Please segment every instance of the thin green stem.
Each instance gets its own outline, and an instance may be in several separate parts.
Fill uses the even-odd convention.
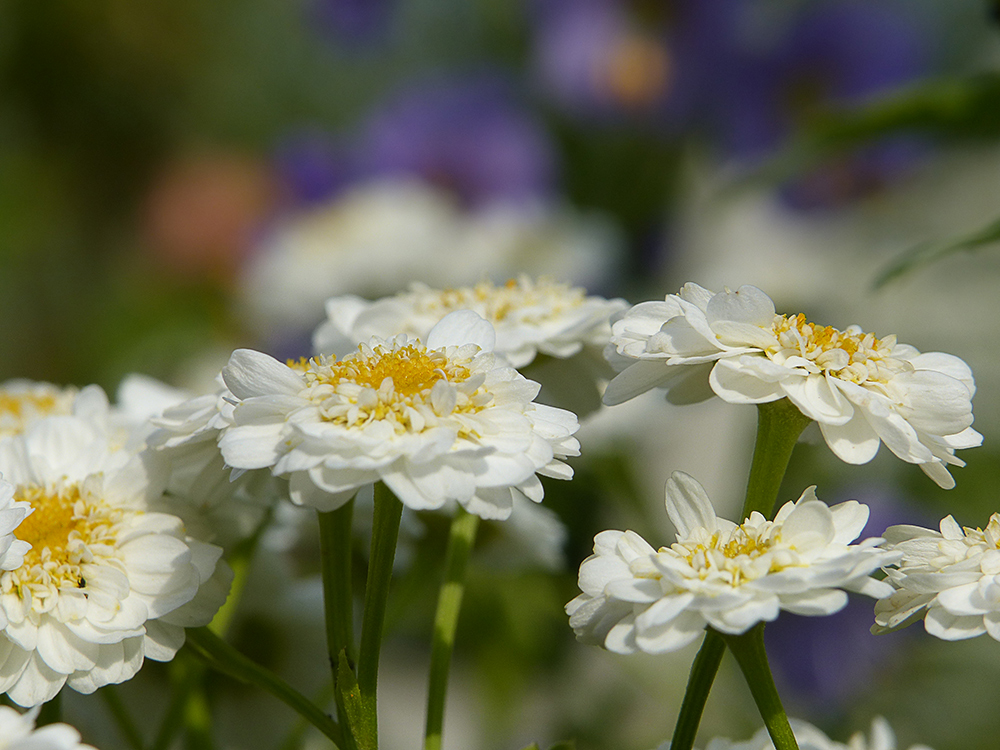
[[[167,750],[184,728],[184,718],[191,695],[203,673],[203,664],[183,657],[187,655],[183,653],[168,666],[171,688],[170,698],[150,750]]]
[[[439,596],[435,618],[429,675],[429,682],[425,737],[425,750],[441,750],[443,722],[450,665],[464,589],[467,566],[480,519],[460,508],[452,521],[446,557],[445,574]]]
[[[688,683],[671,742],[670,748],[692,748],[695,738],[709,693],[719,668],[726,646],[720,634],[713,630],[708,629],[701,647],[692,666]]]
[[[308,721],[337,746],[342,745],[341,728],[337,723],[304,696],[271,671],[255,663],[218,637],[207,627],[187,629],[187,645],[213,668],[241,681],[261,688],[283,702]]]
[[[339,655],[344,650],[351,661],[355,655],[353,627],[353,600],[351,567],[352,557],[352,527],[354,498],[336,510],[318,513],[320,535],[322,575],[327,642],[332,673],[335,677]]]
[[[758,423],[755,447],[747,485],[745,500],[740,520],[744,520],[755,510],[770,519],[793,450],[801,433],[811,421],[796,406],[786,399],[758,405]]]
[[[357,700],[354,706],[348,705],[348,715],[356,715],[351,728],[360,750],[377,750],[377,681],[383,630],[393,563],[395,555],[402,509],[402,504],[381,481],[374,486],[373,528],[357,667]],[[343,659],[339,674],[344,672]]]
[[[773,681],[769,667],[763,639],[764,624],[760,623],[742,635],[722,635],[727,645],[734,655],[745,677],[754,699],[776,750],[798,750],[798,745],[793,734]]]
[[[800,435],[811,420],[785,398],[777,401],[758,405],[758,421],[755,447],[747,484],[745,500],[740,522],[756,510],[770,519],[794,447]],[[675,728],[672,750],[691,750],[704,708],[722,657],[721,636],[708,630],[701,650],[692,667],[687,688]]]
[[[101,688],[98,692],[115,721],[120,733],[129,747],[133,750],[143,750],[144,744],[142,735],[129,710],[122,700],[115,685],[107,685]]]

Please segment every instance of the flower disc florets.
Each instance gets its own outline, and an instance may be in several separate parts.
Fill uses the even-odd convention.
[[[351,296],[333,298],[326,302],[328,320],[318,328],[314,337],[314,349],[319,352],[342,354],[374,336],[387,337],[402,333],[425,341],[430,330],[447,314],[462,309],[473,310],[494,326],[496,333],[495,353],[503,355],[514,367],[520,368],[531,363],[539,352],[558,358],[567,358],[576,354],[586,345],[604,347],[610,334],[609,316],[625,307],[625,302],[587,295],[584,289],[544,278],[536,280],[523,275],[500,286],[486,280],[469,287],[434,289],[415,282],[408,292],[370,302]]]
[[[4,382],[0,386],[0,438],[20,434],[33,420],[52,415],[66,415],[72,412],[74,400],[78,392],[75,388],[62,388],[46,383],[18,379]]]
[[[179,518],[150,510],[160,495],[158,480],[140,456],[110,445],[104,427],[76,417],[50,417],[35,421],[23,434],[0,442],[0,469],[14,486],[13,499],[34,509],[14,533],[31,547],[18,565],[0,573],[0,690],[20,705],[33,706],[51,699],[66,684],[83,693],[133,677],[145,657],[169,661],[184,642],[184,627],[206,624],[225,598],[231,573],[220,559],[221,549],[188,537]]]
[[[731,403],[759,404],[787,398],[807,417],[817,422],[828,445],[845,462],[859,464],[872,460],[882,442],[901,459],[917,465],[942,487],[955,486],[946,465],[964,466],[954,450],[980,445],[983,437],[970,427],[973,421],[971,399],[976,390],[971,371],[960,358],[941,353],[922,353],[890,336],[878,338],[853,325],[842,331],[808,322],[803,315],[777,315],[772,301],[760,290],[750,286],[717,294],[691,283],[661,302],[648,302],[635,306],[613,323],[611,341],[605,355],[621,372],[608,384],[604,403],[617,404],[657,386],[667,389],[667,398],[681,404],[717,395]]]
[[[868,508],[852,500],[830,508],[816,499],[813,487],[806,490],[796,503],[786,503],[771,522],[755,511],[740,526],[716,516],[702,487],[686,473],[674,472],[666,487],[666,509],[677,530],[677,542],[656,551],[634,532],[604,531],[595,538],[595,554],[581,564],[579,582],[583,593],[567,605],[570,623],[580,638],[620,653],[674,651],[693,641],[707,625],[727,634],[742,634],[758,622],[774,620],[781,609],[806,615],[832,615],[848,602],[843,589],[877,597],[891,594],[891,586],[871,578],[869,574],[898,556],[880,549],[878,537],[850,545],[867,523]]]
[[[994,513],[985,529],[961,527],[951,515],[941,520],[939,531],[906,525],[889,527],[885,533],[887,546],[903,555],[896,568],[887,570],[887,579],[896,590],[891,597],[877,603],[874,633],[887,632],[910,624],[922,618],[927,632],[944,640],[961,640],[986,633],[1000,641],[1000,513]]]
[[[275,474],[289,477],[292,500],[324,510],[340,507],[360,487],[382,479],[407,506],[418,510],[439,508],[452,499],[484,518],[503,518],[510,514],[513,490],[539,502],[543,492],[536,473],[558,477],[572,476],[560,458],[578,454],[576,418],[569,412],[531,403],[539,388],[489,352],[493,342],[493,327],[468,310],[447,315],[429,334],[427,346],[403,336],[387,341],[375,338],[342,360],[322,356],[285,365],[263,354],[243,349],[235,352],[223,374],[236,402],[229,425],[221,434],[219,445],[227,464],[240,470],[270,467]]]

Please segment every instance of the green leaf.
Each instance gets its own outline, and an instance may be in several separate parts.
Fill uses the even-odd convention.
[[[349,728],[347,734],[351,735],[358,750],[375,750],[377,746],[377,726],[374,722],[372,708],[361,693],[356,675],[350,666],[345,649],[339,653],[336,688],[346,716],[346,723]]]
[[[877,277],[874,284],[877,289],[893,280],[920,267],[957,252],[975,250],[992,243],[1000,242],[1000,217],[990,223],[970,233],[938,242],[922,243],[905,252],[884,268]]]

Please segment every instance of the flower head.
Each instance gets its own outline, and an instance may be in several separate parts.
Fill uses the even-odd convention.
[[[536,473],[568,479],[572,471],[558,459],[578,454],[577,420],[570,412],[532,403],[538,388],[492,354],[494,329],[472,311],[459,311],[446,316],[429,334],[426,345],[403,336],[387,341],[376,338],[341,360],[322,356],[285,365],[257,351],[237,350],[222,374],[236,401],[231,425],[223,431],[218,444],[228,465],[238,469],[271,468],[276,475],[289,476],[292,501],[328,510],[341,506],[362,486],[381,480],[411,509],[436,509],[453,499],[484,519],[509,516],[514,490],[538,502],[543,492]]]
[[[112,446],[101,426],[71,415],[36,420],[22,435],[0,442],[0,469],[14,486],[13,499],[33,509],[14,531],[18,538],[31,546],[19,565],[0,574],[0,690],[20,705],[33,706],[50,699],[66,684],[83,693],[133,677],[145,657],[169,661],[184,641],[183,627],[208,623],[228,591],[229,569],[220,561],[221,549],[188,537],[178,517],[149,510],[160,494],[157,476],[139,455]]]
[[[666,511],[678,531],[675,544],[655,550],[634,532],[603,531],[595,539],[595,554],[581,564],[579,582],[583,593],[567,605],[570,623],[579,637],[619,653],[676,651],[694,640],[707,625],[725,634],[742,634],[758,622],[774,620],[781,609],[803,615],[828,615],[841,609],[848,601],[843,589],[877,597],[890,595],[891,587],[870,577],[870,573],[896,557],[877,547],[882,539],[874,538],[852,545],[867,521],[869,508],[852,500],[830,508],[815,498],[814,488],[808,488],[796,502],[785,503],[771,522],[755,511],[740,525],[717,517],[702,487],[692,477],[676,471],[666,484]]]
[[[668,398],[679,403],[702,399],[714,394],[731,403],[756,404],[788,398],[803,414],[818,423],[826,442],[839,458],[854,465],[871,461],[883,441],[895,455],[918,466],[942,488],[955,486],[946,465],[964,466],[954,450],[980,445],[983,437],[971,427],[973,419],[971,399],[976,389],[970,368],[959,358],[939,352],[923,353],[908,345],[898,344],[894,335],[877,338],[855,326],[841,330],[808,322],[803,315],[776,315],[772,300],[752,285],[716,294],[690,282],[676,295],[668,295],[663,302],[646,302],[632,308],[613,324],[611,342],[605,355],[623,371],[608,385],[604,403],[618,404],[654,387],[668,388]]]
[[[586,345],[605,346],[610,335],[610,316],[625,307],[624,301],[587,296],[584,289],[542,278],[537,280],[523,274],[499,286],[485,280],[473,286],[437,290],[415,282],[407,292],[372,302],[350,296],[330,299],[326,304],[328,319],[314,334],[314,347],[318,352],[343,354],[374,336],[386,338],[401,332],[422,340],[447,313],[462,309],[473,310],[492,324],[496,332],[495,353],[503,355],[514,367],[520,368],[530,363],[539,352],[558,358],[572,357]]]
[[[35,724],[38,713],[38,709],[21,714],[11,707],[0,705],[0,750],[96,750],[92,746],[82,743],[80,733],[69,725],[60,723],[47,725],[36,729]]]
[[[962,528],[951,515],[940,521],[940,532],[909,525],[892,526],[885,531],[887,546],[903,555],[896,568],[887,570],[888,580],[896,590],[890,597],[876,604],[876,623],[871,630],[877,633],[893,630],[923,619],[926,632],[946,640],[961,640],[986,633],[1000,641],[1000,513],[994,513],[985,529]]]
[[[867,739],[861,731],[854,734],[846,744],[832,740],[823,732],[807,722],[790,718],[790,724],[800,750],[898,750],[895,735],[887,721],[881,717],[876,717],[872,722],[871,732]],[[706,746],[706,750],[774,750],[774,746],[766,729],[762,728],[749,741],[737,742],[724,738],[715,738]],[[931,750],[926,745],[912,745],[908,750]],[[671,743],[666,743],[658,750],[669,750]]]

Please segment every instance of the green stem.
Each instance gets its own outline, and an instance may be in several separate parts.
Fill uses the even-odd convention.
[[[381,481],[374,486],[374,509],[371,547],[365,595],[357,671],[357,708],[348,707],[348,713],[358,712],[359,721],[352,721],[352,730],[360,750],[377,750],[377,680],[385,614],[402,510],[402,504]]]
[[[212,667],[243,682],[257,686],[279,699],[308,721],[337,746],[342,745],[342,735],[340,726],[314,704],[275,674],[246,657],[206,628],[187,629],[187,645]]]
[[[117,685],[107,685],[101,688],[98,692],[115,721],[120,733],[129,747],[133,750],[143,750],[144,744],[142,736],[128,708],[124,703],[117,691]]]
[[[346,651],[349,659],[353,659],[355,652],[353,628],[353,600],[351,567],[352,557],[352,525],[354,502],[353,498],[341,507],[332,511],[318,513],[320,536],[322,576],[327,642],[332,673],[335,677],[340,652]]]
[[[743,635],[722,635],[730,650],[734,655],[744,675],[776,750],[798,750],[798,745],[793,734],[773,681],[769,667],[763,639],[764,623],[759,623]]]
[[[794,447],[800,435],[811,420],[803,414],[787,398],[758,405],[758,420],[756,440],[747,486],[745,501],[740,520],[744,520],[755,510],[770,518]],[[704,708],[723,654],[721,636],[709,629],[702,647],[693,665],[675,729],[671,750],[691,750]]]
[[[758,405],[758,421],[756,441],[747,487],[744,506],[739,521],[743,521],[755,510],[767,517],[771,517],[792,452],[801,433],[811,421],[796,406],[786,399]]]
[[[424,750],[441,750],[443,722],[450,664],[464,589],[466,569],[479,524],[479,518],[459,508],[451,526],[445,566],[445,577],[440,591],[435,618],[429,677],[429,683]]]
[[[725,642],[718,632],[708,629],[701,647],[692,666],[688,683],[670,746],[672,748],[692,748],[707,699],[725,651]]]

